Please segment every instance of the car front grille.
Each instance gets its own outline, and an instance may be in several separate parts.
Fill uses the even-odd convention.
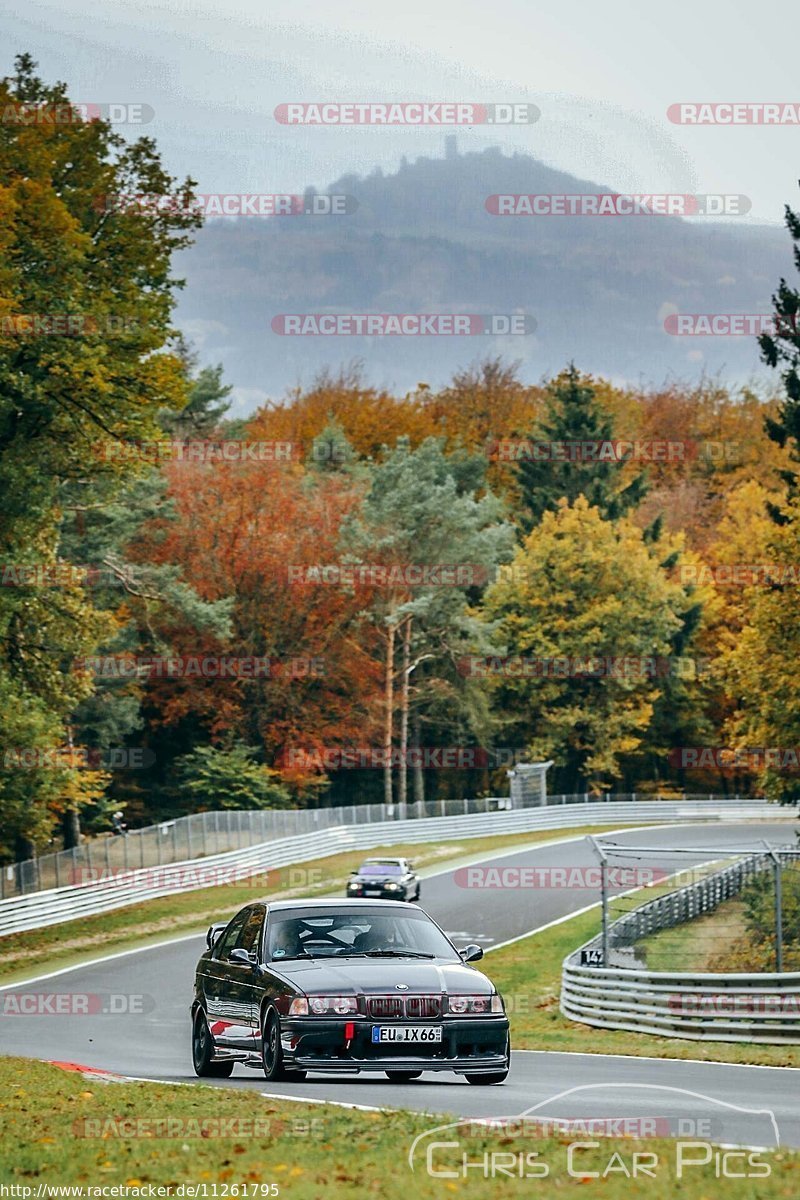
[[[367,998],[367,1016],[380,1019],[428,1019],[442,1017],[442,997],[438,995],[425,995],[423,996],[372,996]]]

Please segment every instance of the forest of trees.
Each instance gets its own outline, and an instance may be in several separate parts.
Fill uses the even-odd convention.
[[[552,758],[551,791],[757,792],[794,802],[800,795],[800,689],[794,672],[800,532],[800,295],[776,279],[776,334],[760,339],[775,389],[728,388],[719,380],[644,388],[618,387],[567,364],[558,376],[530,386],[513,363],[490,357],[463,368],[446,387],[396,397],[370,385],[368,369],[358,364],[233,421],[221,368],[199,366],[173,324],[172,254],[188,242],[197,219],[186,209],[193,183],[169,177],[151,140],[124,144],[103,122],[1,126],[0,229],[0,571],[0,855],[5,861],[109,827],[109,813],[121,808],[132,825],[197,810],[505,794],[513,761]],[[64,89],[44,85],[24,57],[0,88],[0,106],[64,103]],[[172,205],[117,212],[96,200],[118,192],[170,195]],[[787,210],[787,255],[800,244],[800,218]],[[53,315],[74,317],[69,337],[54,327]]]

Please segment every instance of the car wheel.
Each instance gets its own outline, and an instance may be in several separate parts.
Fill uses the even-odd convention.
[[[280,1021],[273,1008],[266,1016],[266,1020],[262,1022],[262,1063],[265,1076],[269,1081],[303,1081],[306,1077],[306,1072],[301,1070],[289,1069],[283,1065],[283,1057],[280,1038]]]
[[[509,1072],[506,1070],[499,1072],[479,1074],[475,1073],[466,1074],[466,1079],[470,1084],[478,1086],[485,1086],[503,1083],[506,1079]]]
[[[403,1083],[421,1077],[422,1071],[387,1070],[386,1073],[388,1079],[394,1082]]]
[[[192,1053],[194,1070],[198,1077],[227,1077],[231,1075],[234,1066],[234,1062],[213,1062],[214,1043],[213,1038],[209,1029],[204,1011],[198,1007],[194,1014],[192,1030]]]
[[[417,902],[419,901],[421,893],[421,886],[418,884],[415,900]]]

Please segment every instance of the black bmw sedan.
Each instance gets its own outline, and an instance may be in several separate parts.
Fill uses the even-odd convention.
[[[246,906],[225,926],[210,927],[207,949],[198,962],[191,1014],[193,1065],[198,1076],[229,1076],[235,1063],[263,1069],[268,1080],[302,1080],[308,1071],[345,1073],[384,1072],[391,1080],[408,1081],[427,1071],[456,1072],[475,1085],[503,1083],[510,1066],[509,1025],[502,999],[489,980],[470,963],[483,956],[478,946],[458,951],[426,912],[398,901],[288,900]]]
[[[393,900],[419,901],[421,893],[419,880],[410,862],[404,858],[376,858],[365,860],[356,872],[352,873],[346,889],[348,898],[366,897]]]

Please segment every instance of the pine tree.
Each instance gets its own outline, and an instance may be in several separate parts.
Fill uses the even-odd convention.
[[[800,465],[800,333],[797,326],[797,318],[800,311],[800,292],[792,288],[783,277],[773,298],[775,318],[774,333],[765,333],[759,336],[762,360],[773,369],[783,365],[781,375],[787,396],[778,409],[777,419],[767,418],[764,423],[767,434],[779,447],[788,449],[790,465],[778,473],[786,488],[787,500],[791,503],[800,496],[798,485],[798,469]],[[800,271],[800,214],[794,212],[787,206],[785,210],[785,222],[794,243],[793,256],[796,268]],[[780,504],[768,502],[767,508],[774,521],[783,525],[788,519]]]
[[[597,402],[591,377],[581,375],[573,363],[548,385],[546,412],[531,436],[531,442],[542,447],[541,457],[532,450],[530,456],[520,461],[517,468],[521,499],[520,524],[524,533],[528,533],[539,524],[545,512],[556,511],[564,497],[571,505],[580,494],[585,496],[590,506],[598,508],[602,519],[617,520],[640,503],[647,492],[646,476],[642,471],[626,481],[623,473],[626,462],[615,457],[595,457],[580,448],[581,444],[610,446],[614,439],[613,423]],[[556,446],[566,457],[554,458]]]

